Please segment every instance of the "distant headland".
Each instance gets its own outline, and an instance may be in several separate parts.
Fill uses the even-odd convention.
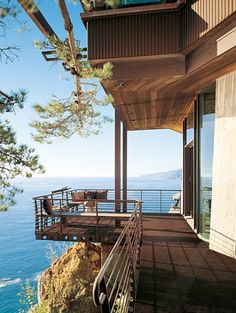
[[[140,176],[143,178],[156,179],[164,180],[165,179],[170,179],[181,180],[182,178],[182,169],[178,169],[174,170],[163,172],[152,173]]]

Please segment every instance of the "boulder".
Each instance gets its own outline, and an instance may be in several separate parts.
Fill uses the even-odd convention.
[[[39,282],[39,303],[47,303],[50,313],[96,313],[100,312],[100,309],[95,307],[92,297],[92,293],[93,283],[101,267],[101,254],[100,247],[87,242],[83,242],[75,245],[67,250],[67,252],[54,262],[51,267],[43,272]]]

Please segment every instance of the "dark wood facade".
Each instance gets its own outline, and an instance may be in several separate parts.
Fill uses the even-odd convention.
[[[113,10],[106,10],[90,12],[81,14],[88,31],[88,59],[94,66],[98,66],[109,60],[113,63],[113,78],[103,83],[104,89],[114,97],[114,106],[121,106],[121,118],[126,124],[128,130],[139,130],[168,128],[182,133],[182,123],[189,110],[190,105],[196,97],[200,90],[218,78],[236,69],[236,48],[235,44],[236,28],[236,0],[229,0],[225,1],[219,0],[191,0],[162,5],[151,5]]]
[[[180,48],[179,33],[180,26],[179,25],[180,21],[179,14],[175,12],[166,12],[165,14],[157,12],[146,14],[139,14],[127,16],[113,16],[105,18],[99,18],[93,19],[88,22],[88,56],[89,60],[101,60],[132,57],[138,57],[168,54],[174,54],[179,53]]]
[[[188,51],[192,49],[194,45],[196,45],[199,39],[204,37],[208,33],[221,23],[236,11],[236,0],[206,0],[189,0],[186,5],[182,9],[180,17],[181,21],[181,51]]]

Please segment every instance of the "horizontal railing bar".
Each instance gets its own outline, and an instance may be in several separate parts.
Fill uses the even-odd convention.
[[[134,191],[135,192],[156,192],[179,192],[182,190],[178,189],[150,189],[146,188],[142,189],[134,188],[128,188],[127,191],[130,192]],[[71,189],[60,192],[57,193],[62,193],[65,195],[69,193],[71,193],[75,191],[94,191],[99,190],[97,191],[103,190],[112,191],[112,192],[116,189],[112,188],[79,188],[75,189]],[[32,198],[35,199],[37,199],[46,196],[50,197],[54,195],[56,195],[52,192],[49,194],[42,195],[38,196]],[[121,190],[121,194],[122,192],[124,190]]]
[[[124,228],[103,265],[94,283],[93,293],[94,303],[98,306],[102,306],[102,312],[113,313],[120,309],[128,308],[131,290],[131,284],[134,280],[132,275],[135,271],[138,255],[138,249],[140,249],[141,241],[142,229],[141,225],[142,221],[142,208],[141,210],[142,201],[138,201],[135,205],[131,216]],[[129,311],[121,311],[126,313]],[[106,276],[109,279],[106,281]]]
[[[111,273],[110,272],[110,276],[107,282],[107,285],[109,285],[113,274],[115,271],[115,267],[117,266],[119,259],[119,257],[122,253],[120,253],[118,257],[117,255],[117,260],[114,266],[113,265],[113,269]],[[123,249],[125,249],[125,243],[122,248],[122,252],[123,252]],[[122,263],[120,265],[120,271],[122,267]],[[124,257],[122,261],[123,263]],[[126,255],[127,250],[125,253]]]
[[[110,296],[108,298],[109,301],[111,301],[113,294],[114,290],[115,292],[117,282],[119,282],[118,286],[117,287],[117,292],[119,291],[119,287],[123,277],[123,275],[127,266],[128,264],[129,266],[129,262],[128,258],[125,258],[126,254],[125,255],[123,258],[123,260],[120,267],[115,279],[112,289],[110,293]],[[121,276],[119,280],[119,278],[121,272]],[[128,256],[128,252],[127,250],[127,254]],[[116,299],[116,296],[115,297]]]

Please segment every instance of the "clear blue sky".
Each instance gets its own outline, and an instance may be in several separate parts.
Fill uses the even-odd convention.
[[[68,77],[60,64],[54,65],[45,61],[42,56],[40,51],[33,46],[33,39],[44,39],[38,28],[31,21],[23,11],[18,18],[22,21],[26,21],[32,30],[22,32],[16,31],[19,27],[18,23],[9,20],[9,30],[7,34],[7,40],[0,38],[2,46],[6,43],[14,43],[20,46],[19,59],[12,63],[0,64],[0,89],[6,92],[20,88],[28,89],[29,94],[23,110],[18,110],[15,116],[10,115],[6,117],[11,120],[17,132],[17,138],[20,143],[26,143],[35,148],[47,171],[46,176],[87,176],[106,177],[114,175],[114,124],[110,123],[104,126],[102,134],[85,139],[75,136],[68,140],[58,140],[50,145],[35,143],[29,134],[33,131],[28,125],[36,116],[32,109],[32,105],[37,102],[45,105],[53,93],[59,97],[66,97],[73,88],[73,80],[64,80]],[[175,169],[182,167],[182,135],[168,130],[154,130],[152,131],[137,131],[128,133],[128,176],[138,176],[144,174]],[[41,1],[38,2],[40,9],[56,33],[62,38],[66,37],[61,16],[55,0]],[[81,40],[83,46],[86,46],[86,31],[80,19],[81,8],[79,3],[76,7],[68,0],[67,2],[73,23],[76,39]],[[104,113],[113,117],[114,111],[112,106],[102,109]]]

